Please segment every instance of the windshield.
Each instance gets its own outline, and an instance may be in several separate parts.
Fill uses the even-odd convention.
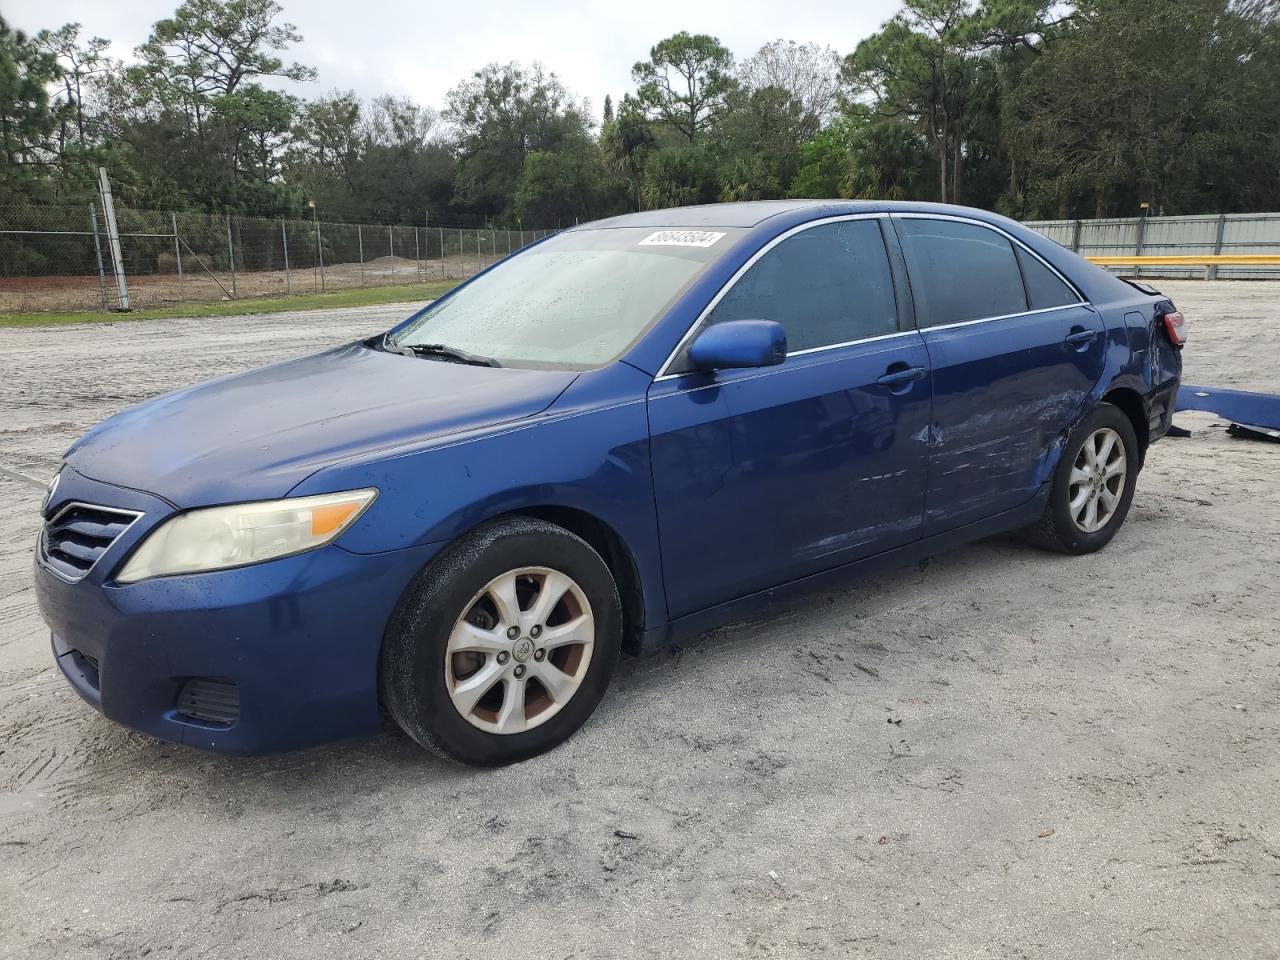
[[[430,307],[387,340],[389,349],[436,345],[513,365],[589,368],[614,360],[659,318],[670,303],[744,231],[739,229],[689,230],[648,228],[576,230],[560,234],[503,262],[441,302]]]

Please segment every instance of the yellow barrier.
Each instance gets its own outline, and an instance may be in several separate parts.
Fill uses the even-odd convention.
[[[1244,266],[1267,265],[1280,266],[1280,255],[1150,255],[1118,256],[1088,256],[1084,258],[1095,264],[1106,266],[1209,266]]]

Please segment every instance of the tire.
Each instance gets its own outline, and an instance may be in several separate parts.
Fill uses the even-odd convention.
[[[440,756],[479,766],[497,766],[521,761],[550,750],[570,737],[591,715],[606,690],[619,655],[622,635],[622,612],[617,587],[605,562],[591,546],[568,530],[533,518],[510,516],[487,523],[448,547],[425,567],[401,597],[386,629],[380,662],[380,686],[384,704],[397,725],[413,740]]]
[[[1101,403],[1073,428],[1054,474],[1051,490],[1044,514],[1038,522],[1024,531],[1026,538],[1040,547],[1074,555],[1092,553],[1105,547],[1123,524],[1131,504],[1142,460],[1136,433],[1130,420],[1120,409],[1108,403]],[[1112,471],[1104,464],[1097,480],[1088,476],[1095,470],[1099,452],[1110,438],[1123,447],[1124,477],[1106,476]],[[1121,459],[1108,447],[1108,459],[1113,468]],[[1091,498],[1095,503],[1093,522],[1089,523],[1088,502]],[[1073,510],[1073,497],[1079,498],[1084,491],[1084,505]],[[1087,444],[1095,452],[1091,464]]]

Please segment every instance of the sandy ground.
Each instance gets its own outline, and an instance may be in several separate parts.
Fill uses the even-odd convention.
[[[644,661],[626,661],[598,714],[567,746],[522,766],[485,772],[441,764],[395,734],[273,758],[231,759],[160,744],[107,723],[74,696],[54,669],[29,584],[38,495],[68,442],[104,415],[160,391],[381,328],[405,308],[0,332],[0,957],[835,957],[942,958],[1277,957],[1280,946],[1280,445],[1230,439],[1212,415],[1182,415],[1195,435],[1154,447],[1126,528],[1103,554],[1074,560],[1038,552],[1009,539],[988,540]],[[1280,284],[1164,283],[1192,320],[1187,381],[1280,391]]]

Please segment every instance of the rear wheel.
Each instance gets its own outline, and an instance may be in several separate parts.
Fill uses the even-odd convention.
[[[1085,554],[1101,549],[1112,539],[1126,518],[1132,499],[1141,462],[1136,434],[1128,416],[1110,404],[1102,403],[1079,423],[1072,432],[1055,472],[1048,504],[1041,520],[1025,531],[1028,539],[1044,547],[1072,554]]]
[[[582,725],[601,699],[617,660],[621,637],[621,612],[616,587],[606,564],[588,544],[564,529],[532,518],[508,517],[486,525],[450,547],[425,569],[402,599],[385,636],[381,668],[382,697],[393,718],[410,737],[435,752],[471,764],[498,765],[528,758],[560,744]]]

